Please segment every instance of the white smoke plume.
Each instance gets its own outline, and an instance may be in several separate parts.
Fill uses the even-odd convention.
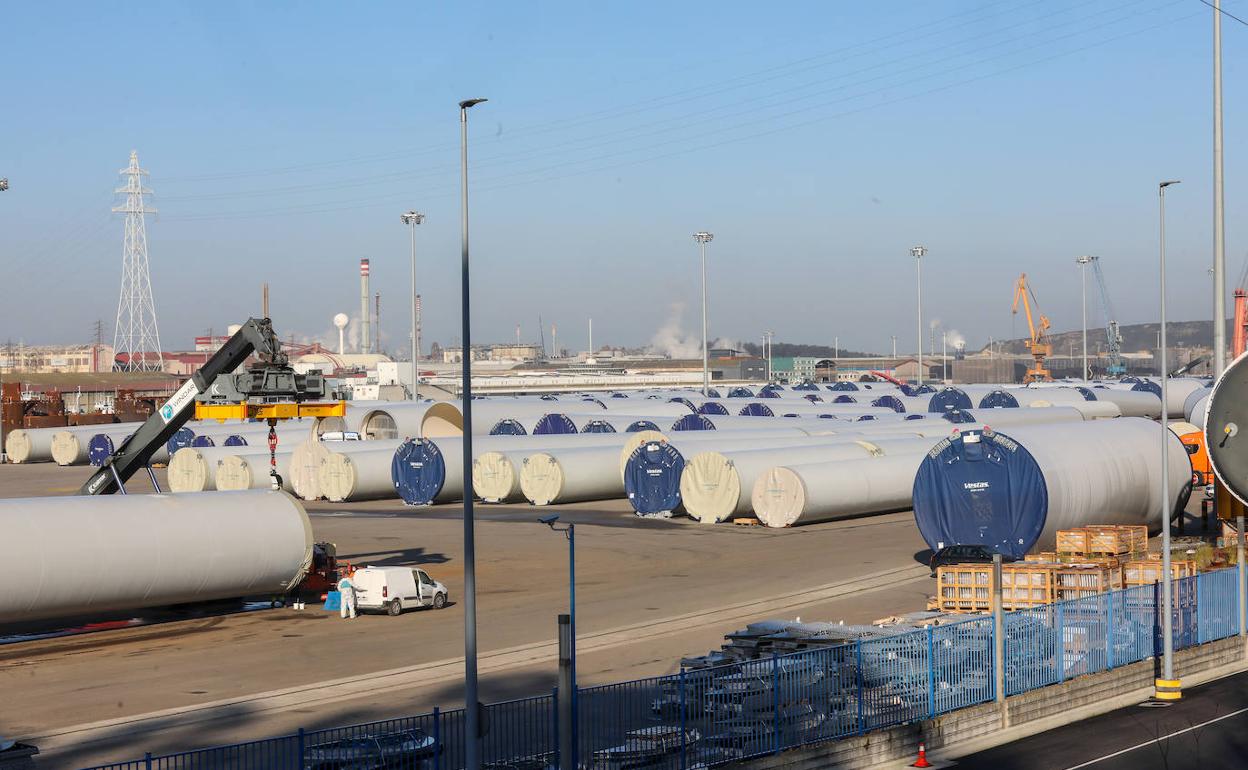
[[[966,339],[959,331],[951,329],[946,333],[949,346],[953,347],[954,349],[965,348],[966,344]]]
[[[675,302],[670,306],[667,319],[655,333],[646,348],[648,352],[660,354],[676,359],[696,359],[702,357],[702,350],[700,330],[685,332],[683,325],[685,305],[681,302]],[[712,340],[708,346],[712,349],[724,349],[741,350],[740,341],[729,338],[720,337]]]
[[[661,354],[674,358],[700,358],[702,353],[700,334],[686,332],[683,327],[684,303],[676,302],[670,306],[668,317],[655,333],[647,347],[650,352]]]
[[[325,330],[316,334],[309,334],[295,333],[295,341],[300,344],[307,344],[320,343],[324,349],[338,353],[338,328],[332,325],[332,319]],[[345,353],[360,353],[361,322],[358,312],[350,314],[350,320],[344,331],[344,339]]]

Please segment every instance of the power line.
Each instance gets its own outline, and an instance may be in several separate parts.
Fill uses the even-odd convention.
[[[1224,9],[1216,7],[1207,0],[1198,0],[1207,6],[1236,21],[1248,27],[1248,22],[1241,18],[1232,14]]]
[[[878,103],[710,143],[701,141],[703,137],[742,129],[852,100],[887,92],[979,65],[993,62],[1022,51],[1050,47],[1054,43],[1118,24],[1124,20],[1143,15],[1135,8],[1131,13],[1088,27],[999,55],[983,58],[938,72],[830,101],[802,107],[785,113],[747,122],[721,129],[653,144],[570,161],[552,166],[509,173],[481,180],[478,189],[483,192],[540,182],[552,181],[656,161],[770,135],[922,97],[1094,48],[1134,35],[1160,28],[1196,15],[1189,14],[1097,41],[1084,46],[1003,69],[939,86],[917,93],[904,95]],[[369,201],[395,200],[411,196],[406,191],[340,202],[351,205],[325,206],[322,202],[251,212],[236,218],[250,218],[279,214],[322,213],[370,207]],[[690,141],[698,142],[696,146],[592,168],[552,175],[546,173],[557,169],[645,151]],[[176,218],[183,221],[235,218],[230,211]],[[427,189],[421,192],[426,199],[452,193],[455,188],[449,184],[442,188]],[[1182,0],[1171,0],[1144,11],[1151,13],[1166,7],[1180,4]],[[547,175],[498,184],[505,180],[534,174]],[[1114,10],[1135,4],[1129,3]]]
[[[1074,25],[1126,8],[1134,11],[1109,23],[1116,23],[1139,13],[1137,2],[1128,2],[1102,9],[1019,35],[983,45],[984,35],[976,35],[865,66],[827,78],[822,78],[703,110],[697,119],[691,120],[684,114],[512,155],[497,155],[480,159],[473,167],[480,169],[520,163],[548,156],[567,157],[569,148],[574,152],[591,151],[619,143],[602,139],[623,134],[633,134],[624,140],[630,142],[717,123],[726,118],[737,118],[813,99],[821,95],[847,90],[964,57],[973,52],[982,52],[1034,38],[1038,35]],[[369,175],[335,182],[335,189],[372,186],[387,182],[411,181],[438,176],[454,170],[458,166],[445,165],[378,175]],[[162,196],[165,201],[190,200],[200,201],[275,196],[291,193],[318,192],[324,189],[323,182],[250,191]],[[565,160],[552,168],[593,162],[693,139],[694,135],[635,148],[627,148],[588,158]],[[848,82],[831,89],[810,92],[810,87],[897,65],[908,60],[920,60],[916,64],[872,77]],[[1027,19],[994,30],[990,38],[1084,6],[1076,4],[1056,11]],[[509,178],[551,170],[547,168],[517,171],[494,178]],[[991,60],[991,56],[963,66],[924,76],[921,80]],[[717,129],[709,133],[720,133],[773,119],[764,118],[758,121]],[[1080,28],[1076,34],[1085,34],[1108,25],[1100,25]],[[1168,0],[1145,11],[1153,12],[1177,0]],[[959,51],[965,44],[979,44],[974,51]],[[942,57],[923,61],[926,57],[948,51],[954,52]],[[902,40],[893,45],[914,45],[915,40]],[[892,85],[901,87],[918,81],[912,80]],[[762,101],[761,105],[745,108],[741,106]],[[322,204],[305,204],[319,211]],[[856,57],[843,57],[831,63],[846,61]],[[869,96],[877,90],[849,98]],[[886,46],[875,52],[883,52],[895,46]]]
[[[521,127],[508,133],[523,136],[564,130],[589,123],[612,119],[660,107],[664,107],[715,94],[708,89],[808,64],[837,54],[870,47],[894,38],[938,26],[952,20],[982,12],[986,8],[1002,5],[1006,0],[997,0],[985,6],[945,16],[939,19],[848,46],[729,78],[679,90],[621,107],[589,112],[579,116],[541,123],[528,128]],[[189,176],[162,177],[162,183],[215,181],[316,170],[335,166],[426,155],[457,147],[457,142],[443,145],[433,145],[417,151],[395,151],[357,157],[283,166],[269,169]],[[983,17],[968,20],[951,27],[956,29],[984,21]],[[1001,9],[1001,13],[1017,14],[1018,7]],[[1029,5],[1042,5],[1044,0],[1038,0]]]

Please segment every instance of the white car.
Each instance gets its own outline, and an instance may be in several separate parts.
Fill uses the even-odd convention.
[[[351,579],[356,589],[357,608],[362,611],[384,611],[393,616],[397,616],[407,609],[430,607],[440,609],[446,606],[449,594],[445,585],[432,579],[424,570],[417,568],[368,566],[356,571]]]

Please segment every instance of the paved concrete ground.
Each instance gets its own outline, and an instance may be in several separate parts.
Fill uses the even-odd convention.
[[[300,612],[284,609],[197,619],[0,647],[0,734],[37,737],[55,766],[72,766],[257,738],[294,730],[343,724],[461,704],[463,605],[445,609],[344,621],[315,609]],[[546,508],[577,524],[579,673],[583,686],[674,672],[680,656],[716,648],[724,634],[758,618],[781,617],[858,622],[921,608],[933,586],[914,556],[926,549],[907,513],[784,530],[637,519],[623,501]],[[539,512],[526,505],[478,506],[477,540],[479,629],[484,700],[494,700],[549,691],[555,675],[555,616],[566,608],[566,542],[535,521]],[[462,593],[462,511],[458,505],[416,510],[386,500],[367,504],[308,504],[316,538],[336,542],[341,556],[358,564],[419,564],[448,585],[453,601]],[[74,493],[91,469],[0,465],[0,497]],[[134,480],[132,491],[151,491],[144,479]]]
[[[1248,767],[1248,674],[1241,674],[1188,690],[1181,701],[1163,708],[1133,706],[960,759],[956,766],[965,770],[1224,770]]]

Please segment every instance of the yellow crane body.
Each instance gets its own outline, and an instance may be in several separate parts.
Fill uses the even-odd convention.
[[[1046,360],[1052,353],[1052,347],[1048,335],[1048,330],[1051,325],[1048,317],[1037,312],[1033,314],[1033,306],[1039,306],[1024,272],[1015,284],[1012,313],[1017,315],[1020,301],[1023,306],[1030,334],[1028,345],[1033,361],[1024,378],[1024,382],[1052,381],[1051,372],[1047,369]]]

